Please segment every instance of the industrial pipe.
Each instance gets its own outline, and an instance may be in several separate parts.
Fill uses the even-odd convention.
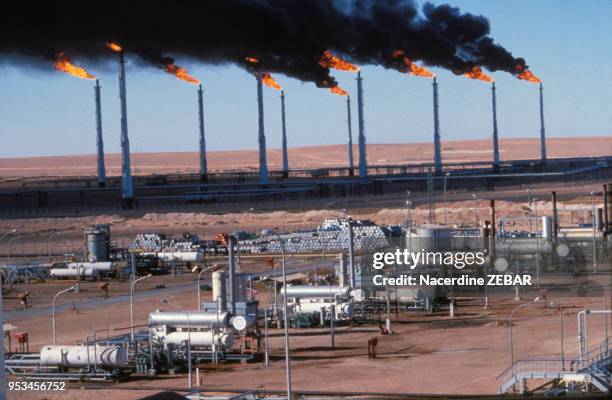
[[[104,151],[102,131],[101,103],[99,80],[96,78],[95,95],[96,119],[97,143],[97,161],[98,183],[98,187],[106,187],[106,177],[104,155]]]
[[[545,162],[547,158],[546,146],[545,135],[544,114],[543,95],[543,87],[541,82],[539,85],[539,93],[540,115],[540,123],[541,127],[540,132],[540,139],[541,161]]]
[[[206,150],[205,133],[204,118],[203,95],[203,89],[201,83],[198,88],[198,92],[199,130],[199,136],[200,166],[199,168],[200,172],[200,182],[207,182],[207,165]]]
[[[437,79],[435,76],[433,79],[433,100],[434,122],[434,159],[435,173],[440,174],[442,170],[441,150],[440,135],[439,125],[438,92],[438,86]]]
[[[122,208],[129,209],[133,208],[133,185],[131,171],[130,150],[128,134],[127,115],[126,85],[125,64],[124,55],[123,51],[120,51],[119,56],[120,71],[119,78],[119,88],[121,108],[121,140],[122,162]]]
[[[258,131],[259,153],[259,172],[260,184],[268,185],[268,172],[266,150],[266,144],[264,124],[263,94],[262,76],[263,72],[259,70],[256,75],[257,79],[257,91],[258,113]]]
[[[289,170],[288,161],[287,136],[286,131],[285,103],[284,90],[281,90],[281,109],[282,131],[282,169],[283,177],[287,179]]]
[[[499,149],[498,136],[497,120],[496,101],[496,89],[495,82],[493,82],[491,87],[492,97],[492,104],[493,126],[493,160],[494,168],[498,168],[500,161]]]
[[[351,96],[347,95],[347,114],[348,136],[348,150],[349,172],[349,176],[354,176],[354,163],[353,148],[352,131],[351,108],[350,97]]]
[[[358,111],[359,145],[359,178],[367,178],[367,169],[366,146],[365,130],[364,121],[363,98],[363,93],[361,72],[358,72],[357,81]]]

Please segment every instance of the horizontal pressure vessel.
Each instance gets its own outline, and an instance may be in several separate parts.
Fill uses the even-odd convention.
[[[157,311],[149,314],[149,322],[150,326],[159,326],[164,325],[177,328],[179,327],[184,328],[193,327],[191,328],[217,326],[217,322],[222,327],[227,326],[229,321],[229,312],[223,312],[218,313],[214,312],[192,311],[185,312],[174,311]]]
[[[323,286],[297,285],[287,285],[287,298],[320,298],[327,299],[331,298],[333,299],[337,296],[344,298],[349,298],[350,288],[349,286],[327,285]],[[280,289],[280,294],[284,295],[284,289]]]
[[[162,260],[167,261],[179,260],[183,262],[203,262],[203,253],[196,251],[176,251],[174,252],[160,252],[156,253],[157,257]]]
[[[128,362],[127,354],[124,348],[117,346],[75,346],[49,345],[43,347],[40,352],[40,363],[44,366],[60,366],[77,368],[86,367],[95,363],[98,367],[113,368],[118,368],[125,367]]]
[[[70,263],[66,266],[70,269],[77,269],[81,268],[90,269],[96,269],[102,272],[110,272],[116,268],[113,262],[84,262],[82,263]]]
[[[64,268],[54,268],[49,271],[50,277],[63,278],[75,278],[79,276],[79,275],[83,278],[95,278],[99,276],[100,271],[96,269],[92,269],[84,268],[80,269],[74,268],[76,269]]]
[[[233,345],[233,335],[230,333],[213,334],[210,330],[206,332],[171,332],[165,336],[165,344],[181,345],[189,340],[190,340],[192,347],[212,347],[213,341],[214,339],[215,344],[220,347],[229,348]]]

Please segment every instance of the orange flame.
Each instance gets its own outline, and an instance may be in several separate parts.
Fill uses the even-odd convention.
[[[248,62],[253,63],[257,63],[260,61],[257,58],[253,57],[245,57],[245,60]]]
[[[200,80],[197,79],[188,74],[187,70],[183,68],[177,66],[173,64],[169,64],[167,65],[166,66],[166,72],[173,75],[177,78],[184,81],[194,84],[199,84]]]
[[[348,92],[343,89],[339,86],[336,85],[329,88],[330,92],[341,96],[348,96]]]
[[[76,66],[70,62],[70,58],[64,54],[66,53],[60,52],[57,56],[57,60],[54,64],[54,67],[58,70],[69,74],[76,77],[84,79],[95,79],[95,76],[88,73],[84,68]]]
[[[267,86],[272,88],[276,90],[282,90],[282,88],[271,75],[271,74],[267,72],[263,72],[262,75],[262,82]]]
[[[540,83],[541,81],[542,80],[535,76],[532,72],[527,69],[526,69],[516,75],[516,77],[522,80],[525,80],[534,83]]]
[[[123,50],[121,46],[115,43],[110,42],[106,42],[105,45],[110,49],[113,51],[117,52],[121,52]]]
[[[492,77],[483,72],[482,68],[478,66],[474,66],[470,71],[464,74],[464,76],[469,77],[467,78],[481,80],[487,82],[492,82],[494,81]]]
[[[416,76],[431,78],[435,77],[435,74],[423,67],[418,65],[413,62],[408,58],[404,56],[405,52],[401,50],[397,50],[392,53],[392,57],[402,59],[403,65],[397,69],[399,72],[406,73]]]
[[[339,57],[335,56],[329,51],[325,51],[321,57],[319,63],[322,67],[345,71],[356,72],[360,70],[360,68],[353,64]]]

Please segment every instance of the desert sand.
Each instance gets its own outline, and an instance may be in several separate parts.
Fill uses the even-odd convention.
[[[96,174],[96,154],[50,157],[38,157],[6,158],[0,159],[0,178],[33,177],[90,176]],[[177,173],[193,173],[198,171],[198,152],[169,153],[137,153],[132,155],[132,165],[133,173],[139,175]],[[402,143],[400,144],[367,144],[368,165],[397,164],[413,164],[433,161],[433,143]],[[604,156],[612,155],[612,137],[576,137],[572,138],[547,138],[548,158]],[[291,169],[342,167],[347,165],[347,147],[343,145],[289,148],[289,161]],[[442,141],[442,156],[444,162],[481,161],[489,161],[492,157],[491,142],[487,140],[467,140],[463,141]],[[258,152],[254,149],[235,151],[208,151],[207,156],[209,171],[252,170],[258,166]],[[500,155],[502,160],[531,159],[539,159],[539,139],[501,139],[500,144]],[[121,162],[119,154],[107,154],[105,158],[107,175],[120,175]],[[281,169],[281,149],[268,149],[268,164],[270,169]],[[354,145],[355,162],[357,162],[358,147]]]

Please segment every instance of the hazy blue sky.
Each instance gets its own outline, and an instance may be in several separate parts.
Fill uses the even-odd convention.
[[[524,57],[534,72],[544,80],[547,134],[553,136],[612,135],[612,1],[524,0],[503,1],[471,0],[447,2],[466,11],[487,16],[492,24],[492,36],[517,56]],[[84,154],[95,152],[95,130],[93,82],[74,78],[52,70],[46,71],[0,66],[0,157],[39,155]],[[159,70],[129,66],[127,79],[130,141],[134,152],[165,151],[198,151],[196,86],[179,81]],[[366,133],[368,143],[418,142],[432,140],[432,103],[431,80],[402,74],[374,66],[364,66],[363,71],[364,81]],[[208,148],[212,150],[255,149],[257,145],[256,85],[253,77],[235,66],[184,65],[205,84],[205,114]],[[288,136],[289,146],[345,143],[346,138],[345,99],[313,86],[277,74],[277,79],[286,89]],[[433,68],[440,81],[440,115],[442,140],[488,138],[491,132],[490,93],[489,84],[464,78]],[[537,137],[539,130],[537,85],[521,81],[505,73],[494,73],[498,88],[498,110],[500,137]],[[119,107],[116,69],[101,69],[91,66],[90,70],[101,79],[105,149],[109,152],[119,152]],[[265,111],[267,140],[269,148],[280,147],[280,107],[279,92],[265,89]],[[336,72],[340,85],[352,93],[356,90],[355,74]],[[356,129],[356,107],[353,108],[353,122]]]

